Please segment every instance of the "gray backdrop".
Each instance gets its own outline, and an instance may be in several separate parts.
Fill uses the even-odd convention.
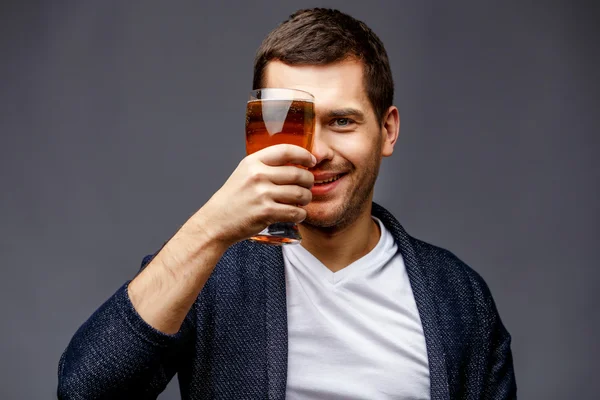
[[[338,7],[371,25],[388,49],[397,86],[396,102],[401,112],[401,135],[393,158],[385,160],[376,189],[376,200],[393,211],[411,234],[451,250],[482,274],[491,288],[504,321],[511,334],[520,399],[596,399],[600,388],[597,372],[599,324],[598,302],[600,230],[598,137],[600,98],[597,5],[581,2],[445,2],[325,1],[133,2],[88,1],[2,2],[0,26],[0,163],[1,167],[0,248],[1,265],[0,396],[3,400],[55,398],[57,360],[78,326],[120,285],[135,274],[143,256],[156,250],[225,180],[244,155],[244,107],[251,80],[253,54],[264,35],[296,8],[319,5]],[[160,399],[180,398],[175,379]]]

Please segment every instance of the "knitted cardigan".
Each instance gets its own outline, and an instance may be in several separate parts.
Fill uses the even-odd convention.
[[[133,307],[127,295],[127,283],[117,290],[77,331],[59,360],[58,399],[156,399],[174,375],[178,374],[182,399],[285,399],[287,360],[287,327],[285,274],[281,248],[244,241],[229,248],[218,263],[185,320],[179,332],[171,336],[157,331],[142,320]],[[431,399],[515,399],[516,391],[509,334],[503,325],[488,287],[480,276],[450,252],[409,236],[395,218],[381,206],[374,203],[372,214],[381,220],[395,238],[406,267],[423,327],[430,369]],[[142,268],[150,262],[153,256],[146,256],[142,263]]]

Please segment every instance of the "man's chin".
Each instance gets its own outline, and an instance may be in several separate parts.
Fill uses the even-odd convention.
[[[342,206],[330,204],[323,204],[321,205],[311,204],[305,208],[307,211],[307,218],[301,223],[305,225],[320,228],[329,228],[338,226],[343,222],[344,216],[344,211]]]
[[[338,221],[334,219],[330,219],[316,218],[307,217],[302,223],[302,225],[310,227],[321,228],[330,228],[339,225]]]

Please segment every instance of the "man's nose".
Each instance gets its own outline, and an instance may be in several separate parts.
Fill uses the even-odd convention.
[[[315,125],[315,130],[313,136],[312,154],[316,157],[318,165],[323,161],[332,160],[334,152],[331,146],[330,139],[327,129],[322,127],[318,121]]]

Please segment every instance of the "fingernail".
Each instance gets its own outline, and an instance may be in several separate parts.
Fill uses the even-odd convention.
[[[313,165],[316,165],[317,161],[316,157],[315,156],[311,154],[312,160]]]

